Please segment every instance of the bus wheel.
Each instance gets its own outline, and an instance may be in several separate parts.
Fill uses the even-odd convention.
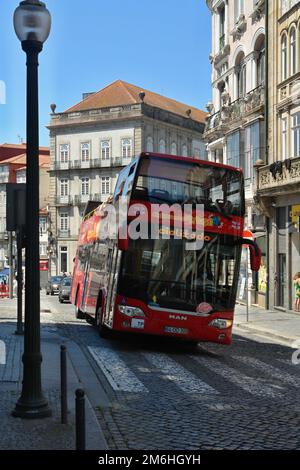
[[[79,309],[80,308],[75,307],[75,318],[78,319],[84,319],[85,317],[84,313]]]
[[[101,319],[102,311],[101,307],[98,307],[96,315],[95,323],[100,337],[103,338],[108,338],[110,335],[110,330],[105,326],[101,323]]]

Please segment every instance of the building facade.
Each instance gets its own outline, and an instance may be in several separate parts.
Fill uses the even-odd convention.
[[[300,2],[295,0],[273,0],[269,5],[268,38],[269,46],[268,51],[268,137],[268,165],[261,162],[258,168],[256,197],[259,204],[268,221],[268,241],[269,247],[268,270],[269,288],[268,295],[269,307],[289,310],[293,308],[294,296],[292,278],[300,269],[300,123]]]
[[[265,128],[265,11],[267,1],[261,0],[207,0],[207,4],[211,12],[212,18],[212,51],[210,57],[210,61],[212,65],[212,100],[207,106],[209,113],[207,120],[204,136],[207,146],[209,160],[223,163],[242,168],[245,176],[246,208],[246,227],[256,233],[257,240],[261,247],[264,255],[262,262],[266,264],[266,238],[264,218],[254,203],[254,164],[258,159],[266,161]],[[264,273],[264,264],[259,276],[253,276],[251,301],[256,304],[265,305],[266,287],[261,277]],[[244,288],[238,292],[240,299],[245,300],[246,293]]]
[[[86,203],[90,201],[103,202],[113,192],[120,170],[142,151],[151,151],[197,157],[206,159],[205,145],[202,138],[206,113],[192,107],[118,80],[97,93],[87,94],[81,102],[63,113],[56,113],[53,105],[50,126],[50,148],[51,152],[50,191],[51,248],[52,252],[51,274],[73,271],[73,260],[76,254],[78,234],[82,216]]]
[[[9,247],[9,235],[6,226],[6,183],[26,183],[26,154],[23,152],[26,151],[26,145],[19,145],[5,144],[0,147],[0,157],[1,159],[1,152],[7,158],[0,160],[0,270],[7,267]],[[43,147],[39,156],[40,165],[39,166],[40,188],[39,205],[42,210],[49,202],[49,179],[50,157],[49,149]],[[44,239],[41,239],[46,236],[40,232],[41,236],[40,241],[42,246],[44,243]],[[12,240],[14,253],[16,251],[15,245],[16,243],[14,236]],[[41,217],[46,217],[43,213]]]

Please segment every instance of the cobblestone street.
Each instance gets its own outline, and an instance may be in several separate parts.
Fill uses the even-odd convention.
[[[68,304],[59,305],[57,297],[47,297],[42,294],[42,314],[43,330],[54,331],[66,340],[74,342],[83,352],[96,377],[106,399],[99,396],[91,384],[88,393],[110,449],[300,449],[300,407],[298,397],[300,381],[300,366],[292,363],[293,349],[250,334],[245,337],[235,335],[232,347],[200,344],[195,346],[159,338],[114,335],[110,340],[101,339],[93,326],[83,321],[75,320],[73,306]]]

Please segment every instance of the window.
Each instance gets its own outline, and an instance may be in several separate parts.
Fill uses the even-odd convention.
[[[182,156],[187,157],[187,146],[188,145],[184,144],[182,146]]]
[[[225,44],[225,7],[226,6],[222,5],[219,10],[219,49],[220,51],[224,48]]]
[[[282,80],[285,80],[287,77],[287,39],[286,35],[283,35],[281,41],[281,76]]]
[[[68,248],[66,247],[61,246],[60,249],[60,269],[61,273],[65,273],[69,270],[67,268],[68,254]]]
[[[69,190],[69,180],[67,179],[61,179],[60,182],[60,195],[63,196],[68,196]]]
[[[159,144],[159,153],[165,154],[166,152],[166,146],[165,141],[164,139],[160,139]]]
[[[60,147],[60,162],[63,163],[67,163],[69,159],[69,144],[61,144]]]
[[[245,130],[245,142],[244,161],[239,163],[242,163],[242,167],[244,172],[245,179],[252,180],[254,175],[253,171],[255,162],[260,158],[260,126],[259,122],[255,122],[255,123],[249,126]]]
[[[40,217],[39,220],[40,233],[46,233],[47,231],[47,218],[45,217]]]
[[[60,230],[64,232],[68,231],[69,225],[69,214],[67,213],[60,213]]]
[[[173,155],[177,155],[177,145],[174,141],[171,145],[171,154]]]
[[[40,243],[40,255],[42,256],[46,256],[47,254],[47,244],[45,243]]]
[[[282,160],[285,160],[287,157],[287,136],[288,138],[287,129],[287,118],[283,118],[281,121],[282,136],[281,140],[282,144]]]
[[[133,140],[125,138],[127,139],[122,139],[122,157],[125,158],[130,158],[132,155],[132,141]]]
[[[291,76],[295,74],[296,72],[296,32],[294,27],[291,31],[290,36],[290,74]]]
[[[238,21],[240,17],[244,12],[244,0],[234,0],[234,18],[235,22],[239,22]]]
[[[227,141],[227,164],[236,167],[240,167],[240,138],[239,131],[228,136]]]
[[[245,96],[246,92],[246,64],[242,64],[238,73],[238,97],[240,98]]]
[[[89,161],[90,155],[90,144],[88,143],[82,143],[81,146],[81,158],[82,162]]]
[[[101,190],[102,194],[110,194],[110,178],[108,177],[102,177],[101,180]]]
[[[26,170],[19,170],[18,172],[17,170],[16,177],[16,182],[19,183],[26,183]]]
[[[257,86],[264,84],[265,78],[265,41],[263,40],[259,49],[257,52],[258,52],[257,65]]]
[[[105,140],[101,141],[101,156],[102,160],[109,160],[110,158],[110,141],[108,140]]]
[[[293,156],[296,157],[300,155],[300,112],[299,112],[292,117],[293,123],[292,129],[293,143]]]
[[[146,145],[147,152],[153,152],[153,139],[150,135],[149,137],[148,135]]]
[[[89,195],[89,191],[90,181],[88,177],[85,177],[81,179],[81,195]]]

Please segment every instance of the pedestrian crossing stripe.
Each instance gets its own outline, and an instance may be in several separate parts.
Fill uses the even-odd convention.
[[[296,387],[300,387],[300,379],[299,379],[284,371],[282,371],[277,368],[257,359],[243,356],[233,355],[233,359],[237,360],[258,370],[280,381],[285,383]]]
[[[158,353],[143,353],[144,358],[148,361],[158,369],[163,372],[165,378],[170,381],[177,385],[183,392],[187,393],[214,394],[218,394],[219,392],[175,361],[166,355]]]
[[[115,391],[134,392],[140,392],[147,393],[148,389],[143,384],[130,369],[115,351],[107,348],[103,348],[87,347],[96,362],[104,374],[111,386]]]
[[[199,356],[190,356],[190,358],[194,360],[199,364],[207,368],[216,374],[220,375],[226,380],[231,382],[245,391],[252,395],[257,396],[264,398],[267,396],[274,398],[278,398],[282,397],[281,393],[279,388],[265,383],[258,377],[250,377],[239,371],[232,368],[218,359],[211,357],[207,358]]]

